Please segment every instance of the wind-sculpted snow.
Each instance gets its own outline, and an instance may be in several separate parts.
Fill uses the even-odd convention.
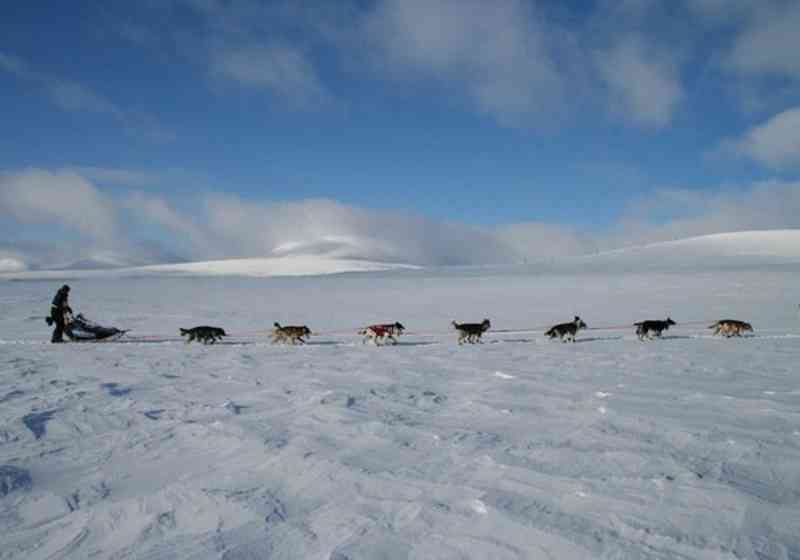
[[[0,498],[4,497],[13,492],[21,490],[29,490],[33,484],[29,472],[21,468],[10,465],[0,465]]]
[[[12,489],[0,497],[0,559],[91,558],[300,558],[304,559],[449,558],[641,558],[800,559],[800,329],[798,268],[789,269],[636,274],[536,274],[521,269],[386,273],[288,280],[147,278],[72,282],[71,306],[106,323],[132,329],[131,334],[173,337],[170,342],[49,345],[45,321],[26,318],[45,313],[58,282],[0,282],[0,462]],[[399,319],[408,329],[396,346],[363,345],[356,328]],[[575,345],[545,339],[543,329],[578,314],[592,327],[625,326],[619,329],[580,331]],[[314,333],[306,346],[270,345],[266,333],[273,322],[309,325]],[[178,327],[217,324],[232,334],[223,345],[205,346],[177,340]],[[493,321],[482,345],[458,346],[450,320],[479,321],[485,316]],[[708,324],[729,316],[753,322],[755,335],[739,339],[712,338]],[[638,342],[631,323],[669,316],[678,322],[658,341]]]

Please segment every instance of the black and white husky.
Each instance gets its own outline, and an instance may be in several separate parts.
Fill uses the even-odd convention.
[[[549,329],[544,335],[553,338],[559,337],[564,342],[570,341],[575,342],[576,335],[579,330],[588,328],[586,323],[577,316],[576,315],[572,322],[558,324]]]
[[[451,323],[458,333],[458,345],[462,345],[465,341],[471,344],[480,343],[482,335],[485,332],[491,327],[491,323],[488,318],[479,323],[459,323],[455,321]]]
[[[203,325],[187,329],[183,328],[179,329],[181,336],[187,336],[187,343],[197,340],[205,344],[214,344],[216,340],[220,340],[227,335],[223,328]]]
[[[648,320],[634,323],[639,340],[650,339],[657,337],[661,337],[663,331],[668,330],[670,326],[677,324],[670,318],[668,316],[666,320]]]

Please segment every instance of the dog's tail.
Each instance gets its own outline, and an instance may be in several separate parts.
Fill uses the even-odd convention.
[[[183,336],[189,333],[189,329],[180,328],[179,331],[181,336]]]

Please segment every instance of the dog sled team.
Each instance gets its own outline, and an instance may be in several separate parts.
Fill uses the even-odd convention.
[[[363,337],[362,343],[373,342],[377,347],[390,343],[394,345],[398,344],[397,337],[404,333],[405,327],[399,322],[370,325],[356,332]],[[276,322],[271,334],[272,343],[305,344],[312,332],[306,325],[292,326],[283,326]],[[482,335],[491,328],[491,321],[487,318],[479,323],[459,323],[453,320],[451,324],[458,334],[458,345],[482,343]],[[545,331],[544,335],[552,339],[559,339],[563,342],[575,342],[579,330],[588,329],[588,325],[579,316],[575,316],[573,321],[557,324]],[[663,333],[677,323],[668,317],[664,320],[647,320],[634,323],[635,333],[640,341],[650,340],[662,337]],[[726,337],[740,337],[745,333],[754,331],[752,325],[743,321],[732,319],[722,319],[707,327],[714,330],[713,335],[720,335]],[[211,344],[227,334],[219,327],[201,326],[190,329],[180,329],[181,335],[188,337],[187,342],[197,340],[206,344]]]
[[[73,341],[97,341],[111,339],[124,335],[126,331],[110,327],[102,327],[80,315],[74,316],[68,302],[70,287],[64,284],[58,291],[53,300],[47,321],[48,325],[55,325],[51,342],[63,342],[64,333]],[[358,331],[363,338],[362,343],[372,342],[377,346],[388,344],[398,345],[397,337],[404,333],[405,327],[400,322],[372,324]],[[307,325],[282,325],[275,321],[271,336],[272,343],[305,344],[312,332]],[[482,343],[482,337],[491,327],[491,320],[487,318],[478,323],[460,323],[454,320],[451,324],[456,332],[459,345]],[[180,334],[189,343],[195,340],[204,344],[213,344],[228,335],[224,329],[216,326],[203,325],[179,330]],[[578,315],[572,321],[554,325],[543,334],[549,338],[574,343],[580,330],[590,328]],[[677,323],[668,317],[664,320],[647,320],[633,323],[638,340],[644,341],[662,337],[662,333]],[[734,319],[722,319],[709,326],[713,334],[730,338],[753,332],[752,324]]]

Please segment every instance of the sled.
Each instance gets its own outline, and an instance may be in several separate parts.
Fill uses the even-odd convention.
[[[65,326],[64,333],[71,341],[78,342],[90,342],[111,341],[116,340],[123,336],[128,331],[110,327],[104,327],[86,318],[81,313],[76,316],[69,318]]]

